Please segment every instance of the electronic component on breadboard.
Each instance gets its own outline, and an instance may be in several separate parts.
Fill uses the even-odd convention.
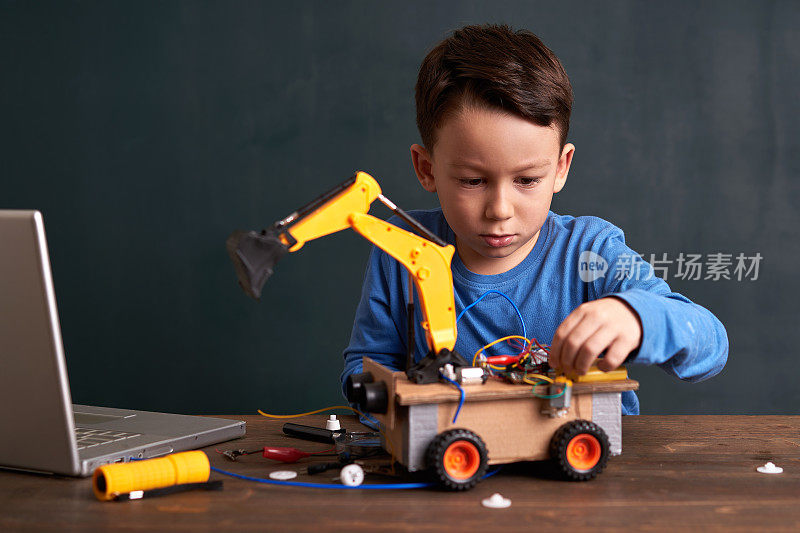
[[[446,363],[440,370],[440,375],[446,379],[462,385],[480,385],[486,382],[488,375],[484,368],[478,367],[462,367],[454,368],[452,364]]]
[[[461,367],[456,370],[457,381],[463,385],[479,385],[485,383],[488,377],[483,368],[477,367]]]

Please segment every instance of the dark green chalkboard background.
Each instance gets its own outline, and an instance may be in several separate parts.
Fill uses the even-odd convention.
[[[318,241],[283,259],[258,304],[239,291],[223,243],[233,228],[260,229],[362,168],[378,178],[388,196],[406,208],[434,207],[435,201],[414,181],[408,147],[419,139],[414,124],[413,87],[420,60],[446,33],[466,23],[503,22],[533,30],[557,53],[571,78],[576,96],[570,138],[578,147],[567,187],[553,202],[556,212],[602,216],[625,229],[629,244],[641,253],[763,254],[757,281],[669,280],[673,289],[712,309],[728,328],[732,353],[723,374],[698,386],[678,382],[655,368],[631,367],[631,375],[641,381],[642,413],[796,413],[800,403],[798,281],[800,221],[800,5],[796,2],[401,2],[3,2],[0,7],[0,208],[40,208],[45,218],[75,402],[191,413],[297,412],[340,402],[341,352],[348,340],[369,245],[349,230]]]

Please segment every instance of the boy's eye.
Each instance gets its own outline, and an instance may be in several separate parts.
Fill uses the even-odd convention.
[[[516,179],[517,183],[524,187],[530,187],[534,186],[542,181],[542,178],[536,177],[538,178],[526,177],[520,177]]]
[[[483,183],[483,178],[459,178],[459,182],[462,186],[469,187],[477,187]]]

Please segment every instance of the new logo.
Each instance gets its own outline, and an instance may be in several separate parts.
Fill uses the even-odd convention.
[[[587,250],[582,252],[579,257],[579,275],[581,280],[588,283],[604,277],[608,269],[608,263],[603,257],[591,251]]]

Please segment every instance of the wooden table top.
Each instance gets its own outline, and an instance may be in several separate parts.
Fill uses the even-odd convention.
[[[611,458],[605,471],[593,481],[580,483],[555,479],[547,463],[526,463],[504,466],[498,474],[480,482],[475,489],[460,494],[431,489],[398,490],[332,490],[266,485],[235,479],[212,473],[212,479],[224,479],[225,487],[221,492],[190,492],[128,502],[99,502],[93,497],[90,480],[0,471],[0,531],[113,529],[117,531],[245,531],[439,531],[548,530],[564,532],[581,527],[603,530],[626,528],[645,530],[707,529],[800,531],[800,416],[635,416],[623,418],[623,455]],[[325,449],[326,445],[289,438],[281,433],[282,422],[257,416],[239,416],[248,423],[246,438],[221,444],[219,449],[256,448],[266,445],[294,446],[311,452]],[[244,475],[266,477],[273,470],[292,469],[304,472],[309,460],[288,466],[253,455],[233,462],[206,448],[213,466]],[[484,508],[480,501],[498,492],[512,500],[511,508],[498,510]],[[312,476],[302,473],[296,480],[331,483],[338,472],[332,471]],[[756,468],[769,460],[785,469],[783,474],[758,474]],[[324,417],[317,415],[291,421],[314,426],[324,425]],[[392,479],[368,474],[365,483],[398,482]],[[358,427],[353,418],[342,417],[349,430]]]

